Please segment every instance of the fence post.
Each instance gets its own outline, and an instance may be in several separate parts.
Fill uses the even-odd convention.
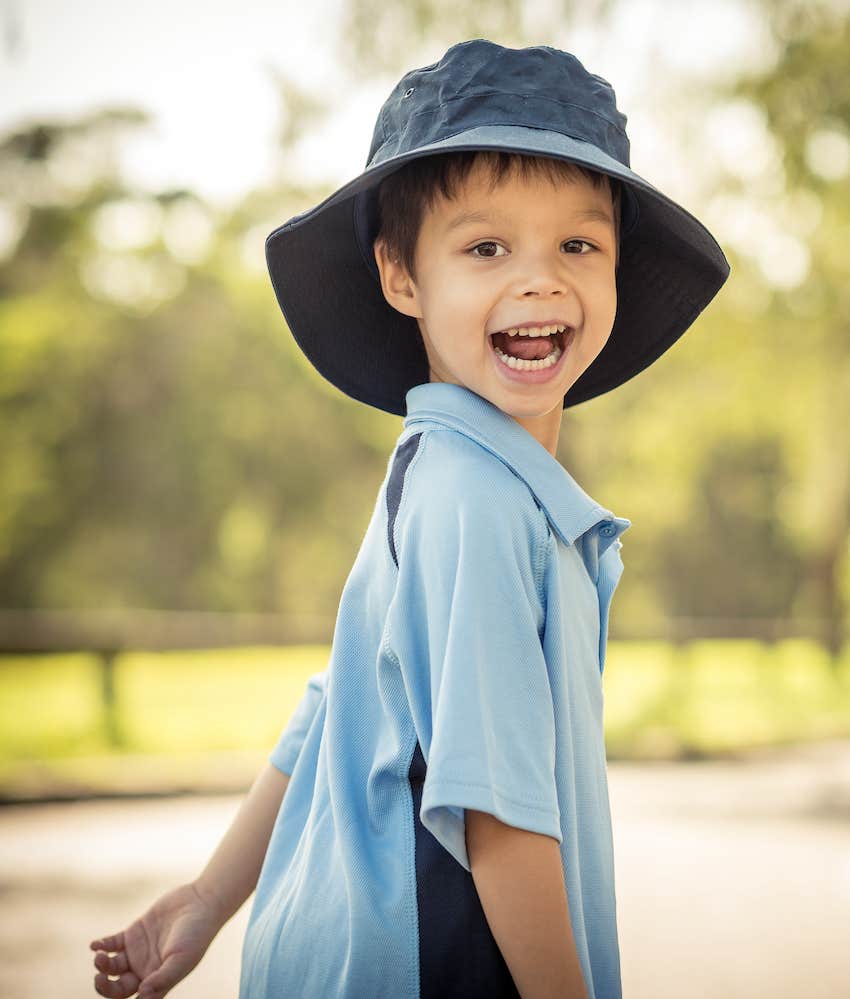
[[[99,652],[104,726],[108,744],[113,748],[121,748],[124,744],[124,735],[118,720],[117,703],[115,688],[115,661],[117,657],[117,650],[109,649]]]

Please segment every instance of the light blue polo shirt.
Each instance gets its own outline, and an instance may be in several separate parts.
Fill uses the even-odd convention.
[[[342,593],[327,670],[313,678],[269,759],[291,777],[258,881],[243,947],[240,998],[432,999],[519,996],[475,892],[465,844],[464,808],[487,811],[510,825],[554,837],[560,846],[573,932],[590,999],[619,999],[621,992],[612,837],[603,728],[603,673],[610,601],[622,571],[620,534],[631,524],[596,503],[529,432],[487,400],[459,384],[425,383],[409,389],[403,429],[393,449],[368,528]]]

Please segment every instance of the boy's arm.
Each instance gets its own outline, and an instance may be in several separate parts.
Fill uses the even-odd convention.
[[[220,919],[220,927],[225,924],[255,889],[274,826],[290,777],[268,762],[254,782],[231,825],[205,868],[193,884],[199,894],[210,902]]]
[[[257,777],[231,825],[201,875],[192,883],[199,895],[211,904],[220,921],[219,928],[226,923],[255,889],[278,813],[304,741],[325,693],[328,678],[327,669],[310,677],[305,691],[268,760],[265,768]]]
[[[523,999],[588,999],[585,984],[573,936],[559,846],[555,838],[508,825],[487,812],[465,809],[467,851],[474,883],[492,933]]]

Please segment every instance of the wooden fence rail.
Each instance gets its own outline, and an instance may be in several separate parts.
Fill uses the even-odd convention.
[[[0,655],[33,655],[49,653],[85,652],[97,655],[100,663],[100,683],[105,729],[111,744],[118,746],[121,741],[116,712],[115,660],[122,651],[159,651],[263,645],[329,644],[333,636],[334,620],[326,616],[139,610],[70,611],[0,610]],[[796,637],[820,640],[824,633],[824,622],[817,619],[738,618],[668,618],[663,627],[624,631],[611,627],[610,639],[668,641],[680,648],[693,640],[717,638],[748,638],[770,643]]]
[[[0,654],[18,654],[78,651],[115,653],[124,649],[156,651],[228,647],[248,645],[278,645],[331,643],[335,620],[326,615],[203,612],[199,611],[121,610],[0,610]],[[701,617],[677,617],[641,628],[612,625],[609,638],[623,640],[664,640],[679,643],[705,638],[748,638],[769,642],[798,637],[819,640],[824,633],[826,621],[817,618]]]

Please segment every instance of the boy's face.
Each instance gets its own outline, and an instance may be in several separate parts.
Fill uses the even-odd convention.
[[[560,423],[565,393],[599,354],[611,334],[616,312],[616,244],[611,195],[606,186],[595,188],[584,178],[553,183],[544,176],[524,180],[514,171],[491,192],[487,170],[477,161],[455,200],[449,201],[438,192],[435,204],[425,214],[416,247],[416,281],[411,280],[400,264],[389,259],[380,243],[375,248],[385,296],[394,308],[417,319],[429,360],[431,380],[464,385],[530,428],[545,423],[550,429]],[[556,364],[534,371],[513,369],[497,356],[491,334],[551,320],[574,328],[560,337],[516,337],[525,353],[540,354],[558,340],[566,345]],[[581,216],[591,210],[603,213],[609,220]],[[509,344],[502,336],[495,343]]]

